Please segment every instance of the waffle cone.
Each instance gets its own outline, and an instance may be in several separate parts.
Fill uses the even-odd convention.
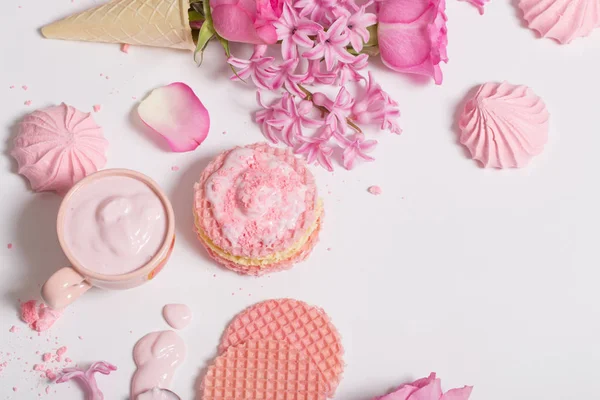
[[[189,0],[113,0],[103,5],[71,16],[42,28],[42,33],[46,38],[67,40],[129,44],[190,50],[195,49],[188,17]]]

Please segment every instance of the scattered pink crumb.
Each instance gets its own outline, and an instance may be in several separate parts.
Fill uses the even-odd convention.
[[[55,380],[57,376],[54,372],[49,369],[48,368],[45,372],[45,377],[50,380]]]
[[[31,300],[21,304],[21,317],[25,323],[31,324],[38,320],[39,316],[37,308],[37,303],[35,300]]]
[[[102,106],[100,105],[93,105],[93,109],[95,113],[96,111],[96,113],[100,111],[101,111]]]
[[[374,195],[381,195],[382,193],[382,189],[378,186],[375,185],[368,188],[368,192]]]
[[[223,131],[222,134],[225,135],[227,134],[227,131]]]
[[[134,100],[137,100],[137,97],[136,96],[132,96],[133,101]]]
[[[18,391],[18,387],[14,387],[12,388],[13,392],[17,392]]]
[[[66,358],[65,359],[66,364],[67,363],[71,363],[72,361],[72,359],[68,357]]]
[[[9,250],[13,248],[13,244],[12,243],[8,243],[7,246],[7,247]]]
[[[35,371],[45,371],[45,366],[42,364],[34,364],[33,369]]]
[[[45,390],[45,393],[48,394],[49,394],[51,389],[50,386],[47,386]]]
[[[100,73],[100,77],[103,77],[105,75],[102,73]]]
[[[78,336],[79,341],[80,340],[83,340],[83,337],[82,336]]]
[[[15,87],[16,86],[13,85],[9,86],[9,89],[14,89]]]
[[[122,44],[121,47],[121,51],[124,53],[129,53],[129,51],[130,45],[128,44]]]
[[[61,315],[59,311],[54,310],[50,308],[43,303],[38,303],[34,299],[21,304],[21,318],[28,324],[31,329],[41,332],[50,328]],[[33,341],[33,336],[29,338]]]
[[[215,274],[213,274],[213,277],[216,278],[218,276]]]
[[[27,85],[23,85],[22,88],[25,92],[26,91],[29,89]]]
[[[105,76],[105,79],[108,80],[111,78],[109,76]]]
[[[330,247],[329,247],[325,250],[330,251],[333,249]]]
[[[52,356],[52,354],[50,353],[44,353],[42,357],[42,360],[45,362],[47,362],[51,360]]]
[[[10,333],[17,333],[19,329],[19,328],[13,325],[9,330]]]
[[[175,171],[179,171],[180,167],[179,169],[179,166],[173,166],[172,165],[171,170],[177,172]]]
[[[33,103],[32,102],[31,100],[28,100],[24,102],[24,105],[29,106]]]

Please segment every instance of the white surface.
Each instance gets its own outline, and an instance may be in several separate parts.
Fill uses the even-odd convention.
[[[192,185],[208,161],[222,149],[263,140],[249,113],[256,108],[253,89],[227,81],[229,71],[217,46],[212,46],[202,68],[195,67],[188,53],[132,47],[129,55],[119,52],[119,46],[43,40],[36,31],[41,25],[94,4],[93,0],[4,1],[0,18],[0,124],[5,151],[0,161],[0,253],[2,257],[0,351],[16,352],[24,360],[11,362],[0,375],[0,398],[34,399],[47,385],[29,370],[41,352],[57,347],[43,336],[31,339],[16,314],[17,300],[35,297],[44,279],[67,262],[58,245],[53,223],[61,199],[53,194],[32,194],[7,155],[17,120],[32,110],[64,101],[85,111],[100,103],[103,110],[95,116],[111,143],[108,166],[136,169],[156,179],[170,193],[177,215],[178,240],[171,262],[158,278],[141,288],[125,292],[91,292],[71,307],[49,334],[70,348],[68,355],[82,365],[102,358],[119,366],[114,376],[98,378],[108,400],[126,400],[133,368],[132,345],[146,333],[168,328],[161,316],[162,305],[175,302],[189,303],[195,314],[192,324],[182,332],[190,354],[176,376],[174,388],[184,399],[193,399],[194,383],[212,358],[227,321],[247,306],[267,298],[294,297],[325,308],[344,337],[347,369],[336,399],[365,400],[403,382],[438,371],[445,388],[474,384],[473,400],[596,399],[600,390],[598,377],[600,324],[598,277],[600,130],[598,125],[600,82],[600,30],[565,47],[536,37],[521,25],[517,11],[504,1],[492,1],[483,17],[467,4],[449,0],[450,62],[444,69],[444,86],[420,83],[372,65],[378,80],[401,103],[403,136],[380,134],[375,163],[361,165],[350,173],[340,168],[333,174],[314,168],[328,212],[320,243],[309,260],[289,271],[258,279],[237,276],[211,264],[192,233],[191,201]],[[482,170],[466,157],[453,128],[456,107],[473,86],[489,80],[528,84],[545,100],[551,114],[551,136],[546,151],[528,168],[516,171]],[[135,122],[134,104],[152,88],[175,81],[190,83],[210,111],[213,123],[207,141],[194,153],[174,154]],[[47,398],[70,400],[83,397],[75,387],[56,385]],[[373,183],[382,186],[384,194],[376,198],[365,191]],[[12,324],[23,327],[20,334],[7,333]]]

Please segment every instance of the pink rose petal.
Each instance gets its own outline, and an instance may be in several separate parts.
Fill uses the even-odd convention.
[[[466,386],[462,388],[452,389],[443,394],[441,387],[441,380],[437,378],[435,373],[431,373],[428,377],[417,380],[412,383],[402,385],[394,391],[386,395],[375,398],[374,400],[469,400],[470,395],[472,390],[472,386]]]
[[[189,86],[180,82],[178,82],[153,90],[149,96],[141,102],[138,108],[138,114],[144,123],[167,140],[172,150],[176,152],[186,152],[195,150],[207,137],[210,125],[209,113],[202,103]]]

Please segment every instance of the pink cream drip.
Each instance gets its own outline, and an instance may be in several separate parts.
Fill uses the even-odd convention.
[[[131,392],[131,399],[134,400],[141,394],[156,387],[168,389],[172,380],[175,370],[185,359],[186,349],[184,342],[174,331],[162,331],[148,334],[138,341],[134,349],[133,354],[134,359],[137,369],[132,379]]]
[[[269,154],[257,152],[249,148],[240,148],[232,151],[227,157],[222,167],[210,176],[206,183],[206,198],[211,204],[214,217],[221,227],[223,236],[233,244],[245,247],[268,246],[282,238],[288,230],[295,228],[298,220],[306,209],[305,200],[307,189],[299,175],[286,163]]]
[[[189,325],[192,319],[192,312],[190,308],[186,305],[182,304],[168,304],[163,307],[163,316],[168,324],[175,329],[182,329]]]

